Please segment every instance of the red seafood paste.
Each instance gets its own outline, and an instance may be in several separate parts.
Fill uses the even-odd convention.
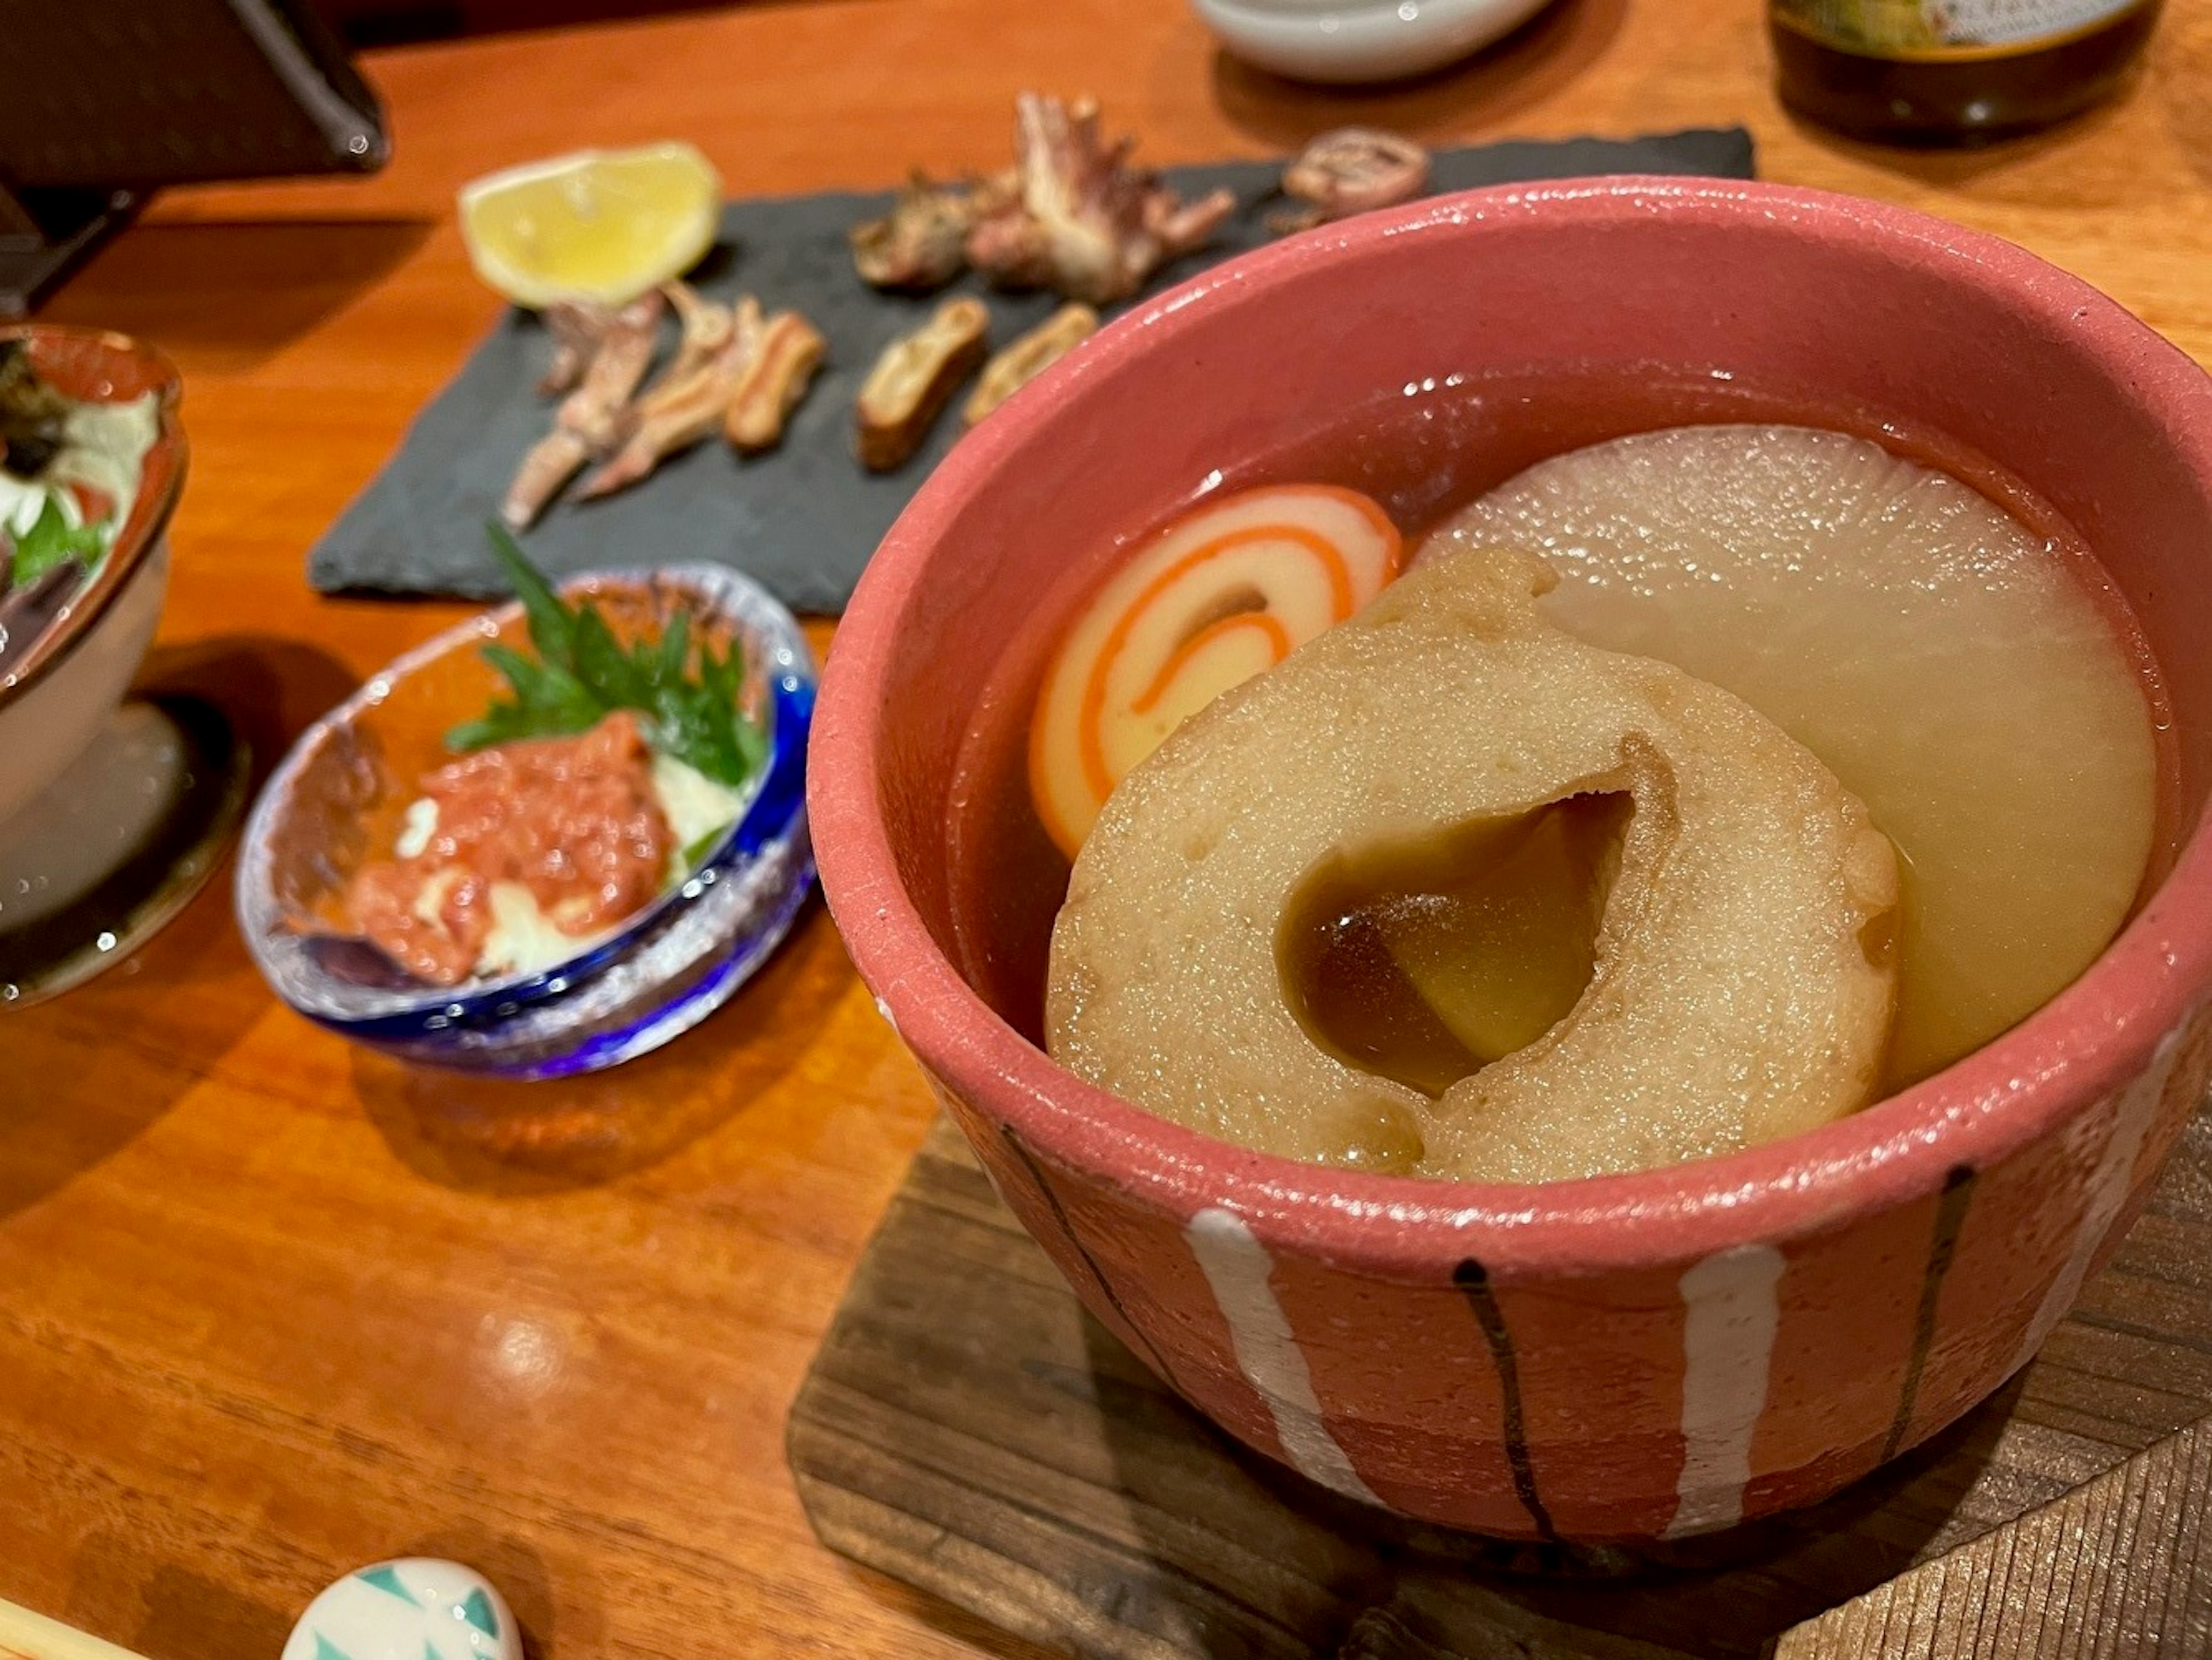
[[[586,938],[641,909],[655,897],[666,880],[674,836],[653,788],[649,750],[635,713],[615,711],[580,735],[511,741],[475,752],[423,776],[422,798],[435,806],[435,822],[418,852],[366,865],[355,878],[348,905],[357,930],[414,976],[434,985],[453,985],[477,973],[496,925],[495,885],[520,884],[553,926],[567,935]]]

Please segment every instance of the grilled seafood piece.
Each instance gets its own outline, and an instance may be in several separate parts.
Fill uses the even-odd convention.
[[[963,410],[963,424],[971,428],[1097,330],[1099,321],[1097,312],[1085,304],[1071,303],[992,356],[983,368]]]
[[[923,327],[891,343],[878,358],[862,386],[856,403],[855,451],[865,466],[879,472],[895,468],[912,455],[959,384],[981,362],[987,350],[988,311],[980,301],[965,296],[945,302]]]
[[[553,429],[527,453],[511,483],[500,510],[502,520],[514,530],[526,529],[588,459],[613,445],[620,429],[622,412],[649,367],[665,304],[659,291],[649,292],[623,307],[598,332],[580,384],[561,402]]]
[[[1415,198],[1428,188],[1430,157],[1422,147],[1401,135],[1379,129],[1354,126],[1334,130],[1316,137],[1284,172],[1282,192],[1308,205],[1269,216],[1269,228],[1282,234]]]
[[[1017,167],[1012,195],[981,215],[966,239],[969,263],[1002,287],[1051,289],[1068,298],[1097,305],[1127,298],[1168,260],[1202,245],[1235,208],[1235,198],[1224,188],[1188,204],[1153,175],[1127,166],[1134,139],[1125,137],[1109,145],[1100,137],[1097,106],[1087,98],[1069,105],[1059,99],[1024,92],[1017,105]]]
[[[718,429],[748,366],[757,352],[766,324],[758,300],[746,295],[729,313],[727,335],[710,354],[702,347],[687,356],[682,350],[668,373],[633,403],[625,415],[619,446],[585,482],[579,494],[581,499],[597,499],[624,489],[648,476],[664,459],[688,449]],[[699,338],[706,338],[703,318]]]
[[[723,429],[726,440],[742,454],[756,453],[775,447],[782,439],[786,421],[804,397],[826,353],[826,339],[807,319],[794,311],[778,313],[766,323],[757,347],[733,390],[724,413]]]
[[[878,289],[926,293],[944,286],[965,269],[965,239],[984,203],[984,191],[970,184],[933,184],[917,168],[902,188],[890,215],[854,225],[848,234],[856,271],[864,281]]]
[[[612,308],[590,302],[556,301],[541,310],[540,319],[554,342],[555,352],[537,387],[541,396],[551,396],[574,389],[616,314]]]

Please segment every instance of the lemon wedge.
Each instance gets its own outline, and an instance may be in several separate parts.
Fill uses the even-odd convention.
[[[617,306],[690,268],[711,245],[717,228],[721,191],[718,173],[706,157],[689,143],[671,142],[623,151],[580,151],[504,170],[474,180],[459,192],[457,211],[473,268],[488,285],[516,304],[536,307],[562,300]]]

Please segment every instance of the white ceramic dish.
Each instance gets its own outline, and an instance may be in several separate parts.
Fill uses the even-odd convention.
[[[1328,83],[1360,83],[1402,78],[1443,67],[1498,40],[1542,10],[1551,0],[1190,0],[1197,15],[1230,52],[1249,63],[1293,79]]]

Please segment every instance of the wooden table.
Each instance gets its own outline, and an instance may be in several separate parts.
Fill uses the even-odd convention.
[[[741,1000],[668,1052],[597,1081],[505,1089],[401,1070],[322,1034],[276,1005],[246,959],[220,883],[142,956],[56,1004],[0,1018],[0,1594],[166,1660],[271,1657],[309,1595],[349,1566],[409,1552],[466,1558],[502,1584],[544,1657],[1019,1652],[955,1613],[834,1559],[811,1540],[784,1468],[782,1418],[855,1255],[930,1122],[932,1104],[818,911]],[[738,193],[886,184],[911,160],[945,170],[1000,161],[1018,88],[1091,89],[1159,161],[1277,154],[1329,125],[1379,119],[1434,141],[1747,124],[1765,176],[1893,198],[2015,239],[2106,289],[2201,359],[2212,362],[2212,0],[2173,0],[2147,74],[2127,100],[2059,134],[1970,155],[1892,155],[1804,129],[1777,108],[1758,0],[1568,0],[1510,46],[1459,72],[1381,97],[1294,89],[1225,62],[1176,0],[820,0],[372,55],[396,135],[396,160],[375,181],[174,192],[67,289],[48,314],[125,328],[163,345],[185,370],[194,474],[176,525],[177,574],[151,673],[214,684],[270,751],[379,664],[457,616],[457,607],[318,599],[302,584],[303,553],[498,312],[468,273],[448,210],[457,185],[492,167],[576,146],[684,136],[704,146]]]

